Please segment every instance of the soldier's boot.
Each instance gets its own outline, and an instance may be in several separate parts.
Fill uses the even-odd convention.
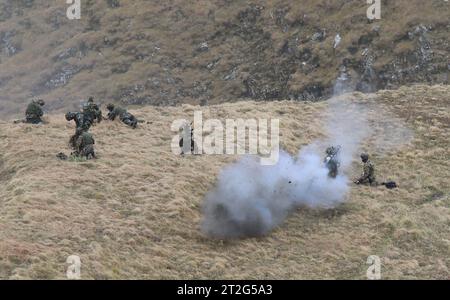
[[[55,156],[61,160],[66,160],[68,159],[67,155],[61,152],[59,153]]]
[[[95,153],[94,147],[92,145],[92,149],[89,151],[88,156],[89,156],[91,157],[87,159],[97,159],[97,157]]]
[[[26,121],[26,123],[33,124],[41,124],[42,122],[43,121],[39,118],[27,118]]]
[[[88,160],[92,158],[94,158],[95,160],[96,157],[93,145],[88,145],[81,151],[80,155],[83,157],[86,157],[87,161]]]
[[[132,119],[133,118],[124,118],[123,120],[123,124],[124,123],[129,126],[135,129],[137,126],[137,121]]]

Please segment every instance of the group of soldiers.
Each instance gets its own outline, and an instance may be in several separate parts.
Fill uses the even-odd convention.
[[[70,154],[75,157],[80,157],[88,159],[96,158],[95,149],[94,151],[95,140],[93,136],[89,131],[91,127],[96,123],[100,123],[104,119],[114,121],[117,117],[124,123],[134,129],[137,128],[138,120],[130,113],[126,109],[110,104],[107,105],[108,114],[106,118],[103,117],[102,112],[99,105],[95,103],[93,97],[89,97],[88,101],[84,103],[81,112],[68,112],[64,115],[67,121],[74,121],[76,125],[75,134],[70,137],[69,144],[74,151]],[[21,122],[33,124],[38,124],[43,123],[42,118],[44,114],[42,109],[45,103],[41,98],[37,100],[33,100],[28,106],[25,113],[25,119],[20,121]],[[67,156],[61,153],[57,155],[61,159],[67,159]]]
[[[363,164],[363,169],[362,173],[360,177],[354,181],[355,184],[362,185],[378,186],[379,184],[376,180],[374,164],[369,160],[369,155],[366,153],[361,153],[360,157]],[[326,156],[323,162],[329,171],[327,175],[331,178],[336,178],[340,164],[338,155],[341,147],[339,146],[330,146],[325,150]],[[383,185],[390,189],[398,187],[394,181],[389,181],[387,182],[382,182],[381,185]]]
[[[95,141],[94,137],[89,131],[92,125],[99,123],[103,120],[102,112],[99,106],[94,101],[93,97],[90,97],[87,102],[83,105],[81,112],[70,112],[66,113],[65,117],[67,121],[74,121],[76,124],[75,134],[70,139],[69,144],[74,151],[71,155],[79,157],[83,157],[87,159],[96,158],[94,147]],[[125,124],[135,129],[139,121],[133,115],[123,108],[117,107],[113,104],[109,104],[105,107],[109,111],[105,119],[113,121],[118,118]],[[374,186],[378,185],[375,175],[375,169],[373,163],[369,160],[369,156],[366,152],[360,155],[363,165],[363,171],[361,176],[353,182],[356,184],[361,184]],[[330,146],[325,150],[326,156],[323,162],[329,171],[328,176],[335,179],[338,174],[340,146]],[[34,124],[38,124],[42,122],[43,111],[42,108],[46,103],[41,99],[34,100],[28,105],[24,122]],[[185,145],[183,137],[180,141],[180,148],[182,148],[182,155],[186,147],[194,152],[195,145],[193,138],[193,131],[192,128],[190,132],[191,138],[191,144]],[[393,188],[397,187],[396,182],[382,182],[381,184],[389,188]]]

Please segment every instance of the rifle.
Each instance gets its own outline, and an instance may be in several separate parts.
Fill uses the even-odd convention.
[[[398,184],[397,186],[396,182],[392,181],[389,181],[381,183],[383,185],[387,188],[390,189],[398,188]]]

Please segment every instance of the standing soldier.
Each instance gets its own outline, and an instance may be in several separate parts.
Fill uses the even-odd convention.
[[[42,123],[42,121],[41,117],[43,116],[43,112],[42,108],[45,104],[44,100],[40,99],[36,100],[33,100],[28,106],[26,110],[26,117],[25,121],[26,123],[37,124]]]
[[[361,159],[363,163],[363,171],[362,175],[359,179],[354,182],[357,184],[362,184],[377,185],[375,174],[374,166],[369,159],[369,155],[365,153],[361,153]]]
[[[324,160],[325,165],[328,169],[329,171],[328,176],[331,178],[336,178],[336,177],[338,173],[338,168],[340,164],[337,155],[338,157],[339,149],[340,151],[340,146],[335,147],[331,146],[326,149],[326,155],[327,155]]]
[[[109,112],[108,115],[108,119],[112,121],[114,121],[117,116],[120,120],[127,125],[135,129],[137,126],[138,121],[137,120],[134,116],[125,109],[120,107],[115,107],[114,104],[109,104],[108,103],[107,108]]]
[[[83,105],[83,113],[85,117],[85,122],[90,123],[91,126],[97,119],[97,123],[100,123],[102,119],[102,113],[99,107],[96,103],[94,103],[93,97],[89,97],[88,101]]]

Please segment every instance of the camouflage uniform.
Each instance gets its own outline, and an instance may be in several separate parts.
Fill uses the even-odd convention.
[[[327,148],[326,153],[327,155],[324,160],[325,165],[328,169],[329,171],[328,176],[335,179],[338,173],[338,168],[340,164],[337,156],[340,149],[340,147],[332,147],[334,146]]]
[[[374,166],[370,160],[369,160],[363,164],[363,173],[359,180],[358,180],[360,184],[368,184],[366,183],[372,184],[376,183],[376,179],[374,170]]]
[[[77,156],[84,157],[87,159],[96,158],[94,147],[95,141],[92,135],[88,132],[83,132],[78,138],[76,142],[76,150],[75,155]]]
[[[124,123],[129,126],[135,128],[137,127],[137,119],[130,113],[125,109],[120,107],[115,107],[114,105],[110,104],[106,107],[109,111],[108,115],[108,119],[113,121],[117,116]]]
[[[368,159],[368,155],[362,153],[361,157],[363,160],[364,165],[363,166],[363,173],[361,177],[355,182],[358,184],[366,184],[375,185],[377,184],[375,174],[375,169],[373,163]]]
[[[76,124],[76,129],[75,133],[70,139],[69,144],[72,148],[76,149],[76,142],[78,138],[83,132],[87,132],[89,130],[92,123],[88,121],[86,121],[86,117],[85,114],[78,112],[68,112],[66,115],[66,120],[69,121],[74,120]]]
[[[25,123],[38,124],[42,122],[41,116],[42,117],[43,116],[43,112],[42,108],[45,104],[46,103],[42,100],[33,100],[28,106],[26,110],[26,118]]]
[[[89,124],[89,126],[92,125],[96,119],[98,123],[100,123],[102,119],[102,113],[99,107],[96,103],[93,102],[93,98],[91,97],[83,106],[83,113],[85,117],[85,122]]]

